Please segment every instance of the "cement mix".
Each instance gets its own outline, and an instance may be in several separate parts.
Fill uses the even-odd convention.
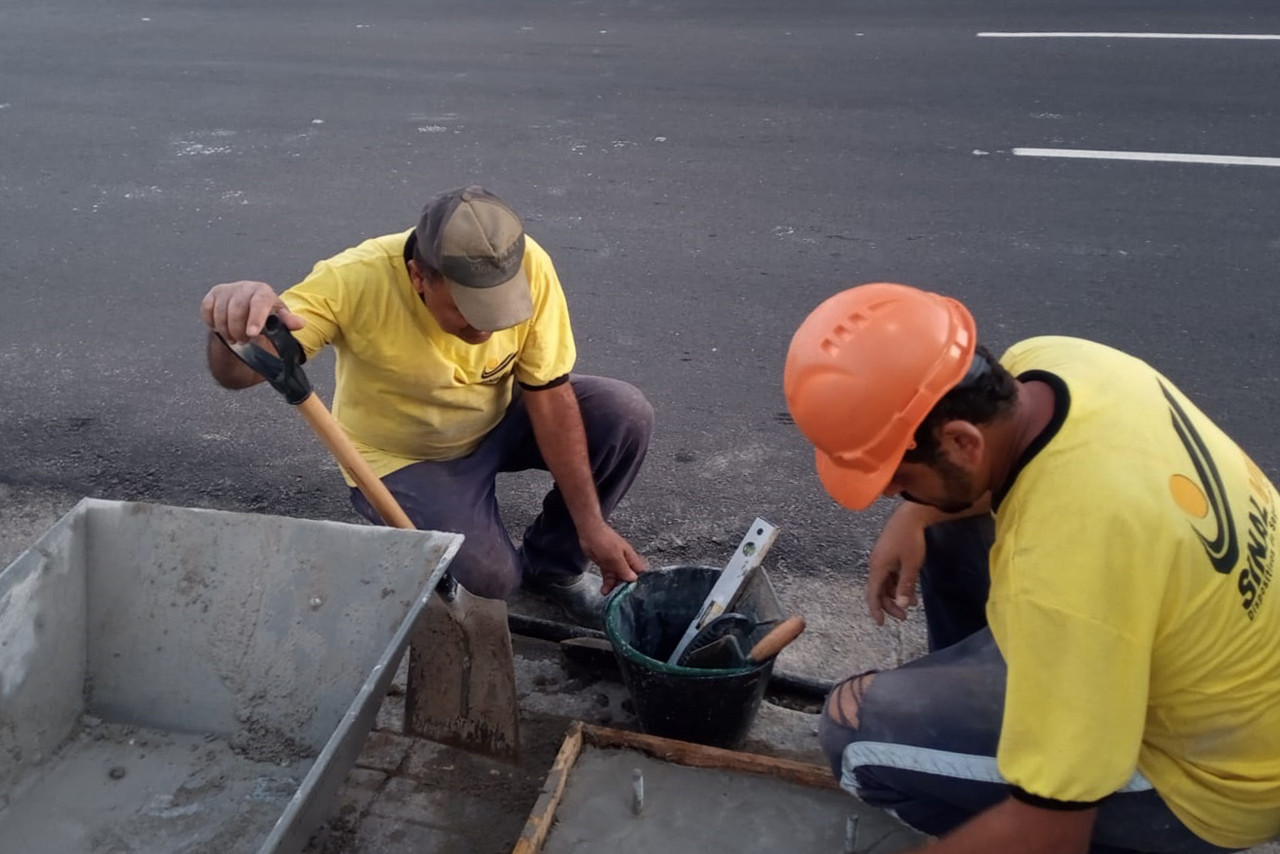
[[[257,761],[238,752],[224,739],[93,722],[71,739],[34,774],[0,813],[0,834],[4,850],[32,854],[248,854],[257,851],[312,766],[313,759],[283,759],[277,762]]]
[[[677,839],[680,850],[711,854],[739,854],[744,851],[786,850],[791,854],[832,854],[845,849],[847,823],[851,815],[859,816],[855,851],[888,854],[919,843],[890,816],[856,807],[848,795],[840,791],[812,788],[769,777],[714,769],[692,768],[659,761],[636,751],[587,747],[571,769],[554,825],[543,848],[543,854],[578,854],[607,851],[611,854],[643,854],[670,849]],[[643,806],[638,817],[633,810],[633,772],[638,769],[643,777]]]

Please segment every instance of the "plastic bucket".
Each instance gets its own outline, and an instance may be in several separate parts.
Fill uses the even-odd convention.
[[[773,659],[752,668],[716,669],[680,667],[666,662],[719,576],[719,568],[698,566],[676,566],[642,572],[637,581],[623,587],[609,599],[605,614],[605,628],[643,730],[649,734],[732,749],[744,742],[757,713],[772,671]],[[733,609],[761,622],[780,619],[782,612],[764,572],[760,569]],[[761,625],[752,633],[752,644],[768,631],[769,625]]]

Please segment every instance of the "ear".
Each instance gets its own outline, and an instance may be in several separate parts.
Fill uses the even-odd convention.
[[[415,259],[410,259],[407,263],[407,267],[410,278],[415,290],[421,295],[425,290],[429,283],[423,269]]]
[[[957,419],[943,424],[939,430],[940,449],[955,461],[963,464],[970,468],[976,467],[985,453],[985,437],[979,428],[971,422]]]

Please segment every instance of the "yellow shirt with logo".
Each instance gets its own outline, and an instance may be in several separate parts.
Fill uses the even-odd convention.
[[[306,319],[306,326],[294,333],[309,358],[329,343],[336,348],[334,415],[376,474],[383,476],[417,461],[454,459],[469,454],[502,418],[512,398],[514,381],[529,387],[543,386],[568,374],[577,358],[565,297],[549,255],[527,235],[523,269],[531,285],[534,313],[529,321],[495,333],[483,344],[473,345],[442,331],[411,284],[403,253],[412,230],[368,240],[318,264],[304,280],[281,294],[290,310]]]
[[[991,554],[990,625],[1009,669],[1005,708],[997,761],[1004,779],[1034,796],[1065,801],[1096,801],[1117,790],[1139,769],[1188,829],[1220,847],[1249,847],[1280,834],[1280,603],[1268,592],[1275,564],[1277,492],[1240,449],[1165,378],[1139,360],[1096,343],[1047,336],[1018,343],[1001,360],[1016,377],[1047,380],[1057,393],[1057,412],[1044,440],[1029,448],[1009,488],[996,498],[996,542]]]

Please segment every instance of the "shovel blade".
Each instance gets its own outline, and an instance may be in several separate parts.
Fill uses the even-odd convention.
[[[406,695],[405,733],[467,750],[511,761],[519,759],[519,719],[513,655],[505,602],[477,597],[458,586],[451,602],[433,593],[411,639]]]

